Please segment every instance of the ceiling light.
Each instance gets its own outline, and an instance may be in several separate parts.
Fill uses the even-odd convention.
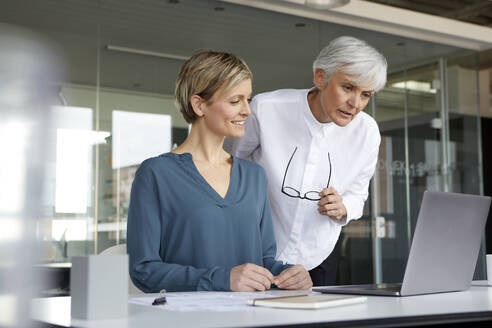
[[[319,9],[331,9],[339,7],[346,5],[351,1],[349,0],[305,0],[305,5],[312,8]]]
[[[182,60],[186,60],[190,57],[186,56],[178,55],[160,52],[151,51],[133,48],[123,47],[111,45],[107,45],[106,48],[107,50],[127,53],[143,55],[164,58],[169,59]]]
[[[433,88],[431,83],[430,82],[426,82],[411,80],[407,80],[409,81],[404,81],[391,84],[391,87],[410,90],[414,91],[430,93],[434,94],[438,91],[437,90]]]

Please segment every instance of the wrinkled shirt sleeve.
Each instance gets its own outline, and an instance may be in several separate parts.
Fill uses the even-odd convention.
[[[348,214],[345,219],[339,221],[341,224],[346,225],[352,220],[359,219],[363,214],[364,204],[368,196],[368,190],[370,181],[374,174],[378,158],[379,147],[381,139],[380,135],[378,134],[375,145],[368,151],[368,156],[367,154],[364,167],[360,172],[356,179],[354,179],[353,183],[347,188],[347,192],[341,195]]]

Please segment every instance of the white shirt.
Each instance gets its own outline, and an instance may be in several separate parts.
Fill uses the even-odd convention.
[[[341,227],[349,222],[362,216],[364,203],[368,195],[368,187],[376,165],[380,141],[379,129],[374,119],[364,112],[360,112],[347,126],[341,127],[333,123],[319,123],[313,115],[308,104],[307,95],[310,90],[298,90],[286,89],[256,95],[251,103],[251,116],[246,120],[245,136],[235,141],[232,147],[232,153],[241,158],[249,159],[263,166],[269,179],[269,192],[275,236],[277,241],[277,259],[294,264],[301,264],[308,270],[315,268],[332,252],[340,233]],[[339,221],[318,213],[318,201],[290,197],[281,192],[284,175],[288,162],[297,146],[296,151],[289,166],[284,185],[298,190],[302,196],[309,191],[320,191],[326,187],[330,175],[329,152],[331,161],[331,175],[330,186],[334,187],[342,197],[347,213],[347,218]]]

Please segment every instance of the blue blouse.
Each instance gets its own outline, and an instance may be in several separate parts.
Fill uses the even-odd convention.
[[[137,172],[132,187],[128,219],[127,238],[127,246],[130,262],[130,276],[136,286],[146,292],[157,292],[162,289],[169,291],[211,290],[230,291],[230,272],[233,267],[249,262],[265,267],[275,276],[289,266],[275,260],[276,249],[267,190],[267,179],[264,170],[258,165],[252,162],[234,157],[228,191],[224,199],[209,185],[194,165],[191,154],[168,153],[144,161]]]

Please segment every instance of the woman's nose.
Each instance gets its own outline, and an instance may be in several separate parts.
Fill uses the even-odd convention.
[[[348,102],[350,105],[351,106],[357,110],[358,109],[359,109],[361,102],[360,95],[357,93],[353,93],[350,97],[348,101]]]
[[[243,107],[242,105],[242,109],[240,113],[241,114],[245,116],[249,116],[251,113],[251,111],[250,106],[248,101],[245,101],[245,103]]]

